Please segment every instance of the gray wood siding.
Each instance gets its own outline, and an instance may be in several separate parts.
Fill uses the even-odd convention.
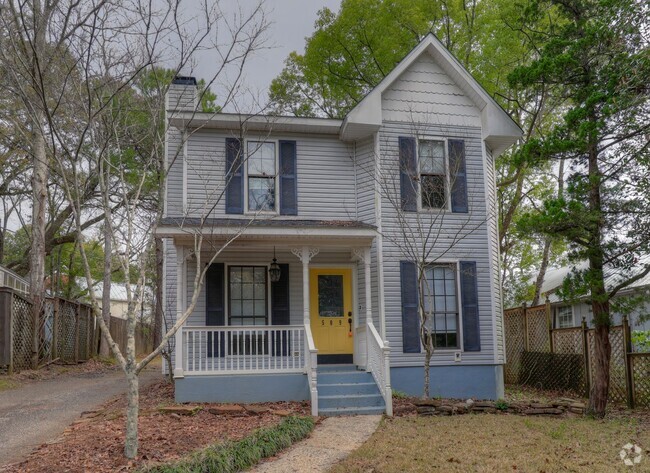
[[[422,135],[461,139],[465,141],[469,213],[425,212],[408,214],[406,228],[416,228],[417,217],[427,227],[432,226],[436,235],[432,259],[442,261],[471,260],[477,263],[481,352],[463,352],[461,363],[467,364],[494,363],[494,351],[492,297],[488,227],[486,223],[486,203],[483,159],[480,128],[470,127],[426,126],[418,125],[416,132]],[[382,194],[382,228],[384,236],[385,309],[386,313],[387,337],[391,345],[391,366],[410,366],[422,364],[423,354],[403,354],[402,343],[400,274],[399,261],[406,258],[396,241],[404,237],[394,204],[400,199],[388,199]],[[399,163],[398,136],[414,136],[413,124],[406,122],[385,122],[380,133],[382,188],[399,192]],[[437,350],[433,357],[432,365],[453,364],[453,350]],[[417,242],[420,248],[419,237],[410,239]]]
[[[394,121],[412,122],[445,125],[470,126],[481,126],[480,111],[475,105],[433,59],[429,54],[424,53],[382,94],[382,108],[383,120],[387,122]]]
[[[303,325],[303,294],[302,263],[290,251],[277,249],[276,253],[278,262],[289,264],[290,304],[290,319],[292,325]],[[272,248],[264,249],[242,247],[225,250],[215,262],[221,262],[227,265],[269,265],[274,254]],[[329,251],[320,253],[312,259],[310,265],[329,264],[352,264],[350,251],[340,250],[342,251]],[[187,326],[205,326],[205,284],[200,289],[200,294],[195,307],[187,322]],[[187,262],[187,280],[186,303],[190,303],[193,292],[193,283],[196,271],[194,259]],[[358,316],[359,301],[363,299],[364,293],[358,290],[353,303],[356,312],[354,317]],[[202,256],[203,264],[207,263],[211,255],[205,252]],[[357,277],[357,281],[364,279],[362,271]],[[226,305],[226,320],[228,316],[228,309]],[[365,312],[360,315],[365,318]]]
[[[167,163],[168,171],[166,183],[166,215],[171,216],[181,216],[183,211],[182,204],[183,182],[183,157],[180,149],[181,141],[181,132],[171,127],[167,132]]]
[[[355,167],[352,146],[342,142],[336,137],[321,135],[276,134],[269,136],[250,135],[245,139],[258,140],[262,139],[275,140],[297,140],[297,166],[298,218],[309,219],[337,219],[346,220],[358,218]],[[187,141],[187,162],[186,166],[187,198],[187,216],[200,216],[210,212],[211,217],[225,216],[225,200],[222,196],[225,183],[224,171],[225,165],[225,139],[235,135],[227,131],[202,129],[192,132]],[[168,216],[180,216],[183,212],[178,200],[183,193],[183,167],[180,159],[179,164],[175,164],[168,178]]]
[[[358,211],[359,219],[364,222],[374,224],[376,220],[375,209],[375,162],[374,139],[372,137],[356,143],[355,150],[355,156],[357,180]]]
[[[493,292],[493,302],[495,322],[495,343],[496,359],[497,363],[505,363],[505,348],[503,318],[502,289],[501,281],[498,224],[495,163],[492,155],[486,147],[485,159],[486,170],[485,174],[487,183],[486,188],[488,207],[489,210],[487,219],[489,236],[491,248],[491,265]]]

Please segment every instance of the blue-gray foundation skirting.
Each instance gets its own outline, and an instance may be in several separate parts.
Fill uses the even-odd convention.
[[[175,402],[208,402],[231,403],[247,403],[285,401],[302,401],[310,398],[306,374],[292,374],[241,375],[221,376],[188,376],[175,380]]]
[[[451,365],[449,366],[430,366],[430,397],[436,397],[466,399],[468,398],[497,400],[504,397],[503,365]],[[424,367],[391,367],[391,386],[394,391],[400,391],[412,396],[422,396],[424,389]]]

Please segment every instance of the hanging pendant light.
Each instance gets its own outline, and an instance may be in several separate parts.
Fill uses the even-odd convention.
[[[269,273],[270,281],[273,282],[277,282],[280,280],[281,274],[281,269],[277,261],[275,253],[275,246],[274,248],[274,256],[271,266],[270,264]]]

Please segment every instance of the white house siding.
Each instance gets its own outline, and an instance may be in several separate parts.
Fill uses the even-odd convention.
[[[354,220],[358,219],[355,168],[353,156],[353,146],[340,141],[337,136],[318,135],[270,134],[251,133],[244,138],[248,140],[295,140],[297,149],[297,179],[298,219],[319,219]],[[187,191],[187,215],[196,217],[204,215],[209,211],[209,217],[238,217],[225,214],[225,198],[221,197],[225,183],[224,171],[225,167],[225,139],[238,135],[233,131],[201,129],[191,132],[187,142],[187,153],[186,176],[182,178],[183,166],[175,164],[168,179],[168,197],[175,202],[169,206],[168,217],[181,216],[181,209],[176,201],[183,193],[183,182],[185,179]]]
[[[368,223],[374,224],[376,220],[375,215],[375,163],[374,138],[371,137],[365,140],[357,142],[355,146],[355,157],[357,180],[358,212],[358,220]]]
[[[650,330],[650,319],[641,324],[640,316],[650,314],[650,302],[648,302],[643,306],[635,309],[629,314],[628,318],[631,330]],[[590,304],[582,302],[573,304],[573,320],[574,326],[580,326],[584,317],[589,327],[593,327],[593,315]],[[612,317],[612,321],[614,325],[620,325],[622,322],[622,315],[613,312]],[[555,308],[562,306],[564,304],[559,303],[554,305]],[[556,326],[558,326],[557,314],[556,317]]]
[[[488,229],[486,221],[486,208],[483,160],[481,141],[481,129],[473,127],[445,126],[434,125],[430,126],[418,125],[418,133],[427,135],[464,140],[465,144],[469,213],[459,213],[445,212],[444,216],[436,225],[440,232],[437,242],[439,253],[445,252],[440,261],[468,260],[477,262],[481,352],[463,352],[461,364],[495,364],[492,300]],[[402,344],[402,319],[400,273],[399,261],[406,258],[391,240],[402,235],[395,207],[388,199],[382,196],[382,223],[384,238],[385,301],[387,337],[391,345],[391,367],[412,366],[422,363],[423,354],[404,354]],[[413,124],[408,122],[384,122],[380,135],[382,176],[389,181],[386,187],[399,190],[399,161],[398,136],[414,136]],[[454,350],[438,350],[434,355],[432,365],[454,364]],[[453,245],[449,243],[459,239],[455,236],[459,233],[465,236]],[[410,219],[416,219],[414,213]]]
[[[480,111],[475,105],[433,59],[428,53],[424,53],[384,91],[382,98],[382,114],[384,122],[398,121],[414,123],[425,123],[443,125],[468,126],[481,127],[481,116]]]
[[[182,139],[181,132],[171,127],[167,133],[167,166],[169,169],[166,182],[167,189],[166,196],[166,215],[171,216],[181,216],[183,211],[182,205],[183,173],[183,157],[180,148]]]

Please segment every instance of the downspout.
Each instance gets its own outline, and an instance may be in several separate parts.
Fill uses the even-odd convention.
[[[383,244],[382,209],[380,188],[381,170],[381,158],[380,149],[379,134],[377,131],[374,135],[375,169],[375,215],[377,230],[377,237],[376,241],[377,249],[378,294],[378,299],[380,326],[380,334],[382,339],[386,341],[386,325],[385,314],[384,291]]]

